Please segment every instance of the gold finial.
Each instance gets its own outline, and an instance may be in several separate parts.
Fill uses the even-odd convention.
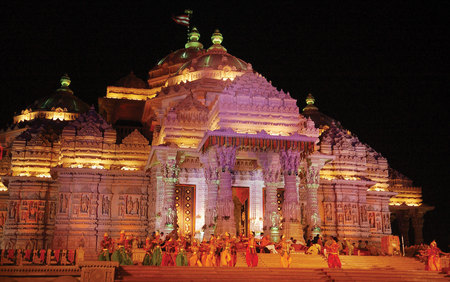
[[[212,35],[211,38],[213,44],[217,44],[220,45],[223,41],[223,37],[219,30],[220,29],[216,29]]]
[[[61,87],[67,87],[69,86],[71,82],[70,77],[66,74],[65,74],[61,77],[60,81],[61,85]]]

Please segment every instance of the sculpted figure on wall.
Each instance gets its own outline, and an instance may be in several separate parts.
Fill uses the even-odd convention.
[[[88,195],[84,194],[83,194],[81,198],[81,204],[80,211],[81,213],[85,213],[87,214],[89,210],[90,200]]]
[[[173,221],[175,221],[176,211],[173,209],[169,207],[167,210],[166,215],[166,225],[170,225],[174,226],[175,222]]]
[[[271,215],[271,220],[272,224],[271,228],[274,229],[278,229],[280,225],[280,214],[278,212],[274,211],[273,211]]]
[[[105,215],[110,215],[111,203],[111,199],[110,201],[109,196],[104,195],[102,199],[102,214]]]
[[[360,213],[361,221],[363,222],[367,222],[368,220],[367,210],[365,205],[361,205],[363,206],[360,206]]]
[[[65,194],[61,193],[60,196],[60,203],[59,212],[62,213],[67,213],[68,205],[68,196]]]
[[[320,175],[319,173],[320,171],[321,170],[314,166],[309,166],[309,173],[307,173],[307,183],[310,184],[319,184],[319,179]]]
[[[345,204],[344,207],[345,221],[351,221],[352,219],[351,210],[351,206],[349,204]]]
[[[332,221],[332,207],[331,203],[326,203],[325,206],[325,210],[326,220],[328,221]]]
[[[17,204],[15,201],[11,201],[10,203],[9,210],[9,217],[10,219],[14,219],[16,220]]]

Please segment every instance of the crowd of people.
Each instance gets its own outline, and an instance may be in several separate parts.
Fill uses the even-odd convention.
[[[254,233],[250,233],[248,237],[241,235],[237,237],[226,233],[220,236],[211,236],[209,240],[203,239],[202,243],[195,239],[173,232],[166,235],[154,231],[144,242],[140,242],[135,238],[127,237],[123,231],[115,242],[106,233],[101,243],[102,250],[99,255],[99,260],[108,261],[116,261],[123,265],[133,264],[132,255],[133,249],[140,247],[145,250],[145,255],[142,261],[138,262],[143,265],[158,266],[186,266],[209,267],[232,267],[236,265],[238,251],[244,251],[247,267],[258,267],[258,253],[275,253],[280,255],[280,265],[285,268],[290,268],[292,261],[291,252],[296,251],[319,254],[324,254],[328,259],[329,268],[340,268],[339,251],[341,247],[337,242],[336,238],[331,237],[322,246],[321,239],[317,237],[309,248],[297,243],[293,238],[287,239],[284,235],[278,243],[272,242],[269,235],[262,235],[259,239],[255,238]]]

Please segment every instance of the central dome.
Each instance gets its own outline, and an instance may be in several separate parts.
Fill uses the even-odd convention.
[[[203,69],[222,70],[227,70],[232,71],[245,72],[251,69],[248,63],[228,53],[227,52],[226,48],[221,45],[223,37],[219,30],[215,30],[211,38],[213,44],[208,50],[208,51],[198,56],[187,62],[179,69],[175,75],[181,74],[187,68],[190,72]]]

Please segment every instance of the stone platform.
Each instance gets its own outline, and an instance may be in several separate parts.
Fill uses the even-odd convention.
[[[90,281],[98,282],[109,281],[156,281],[283,281],[374,281],[382,282],[391,281],[450,281],[450,276],[424,270],[424,264],[412,258],[380,256],[340,256],[342,264],[342,269],[329,269],[324,257],[304,254],[292,254],[292,261],[291,268],[287,269],[281,268],[279,254],[258,254],[260,264],[255,268],[248,268],[245,262],[245,253],[238,253],[238,260],[235,268],[207,267],[158,267],[133,265],[118,267],[117,263],[92,261],[83,263],[77,266],[0,266],[0,282],[5,281]]]

